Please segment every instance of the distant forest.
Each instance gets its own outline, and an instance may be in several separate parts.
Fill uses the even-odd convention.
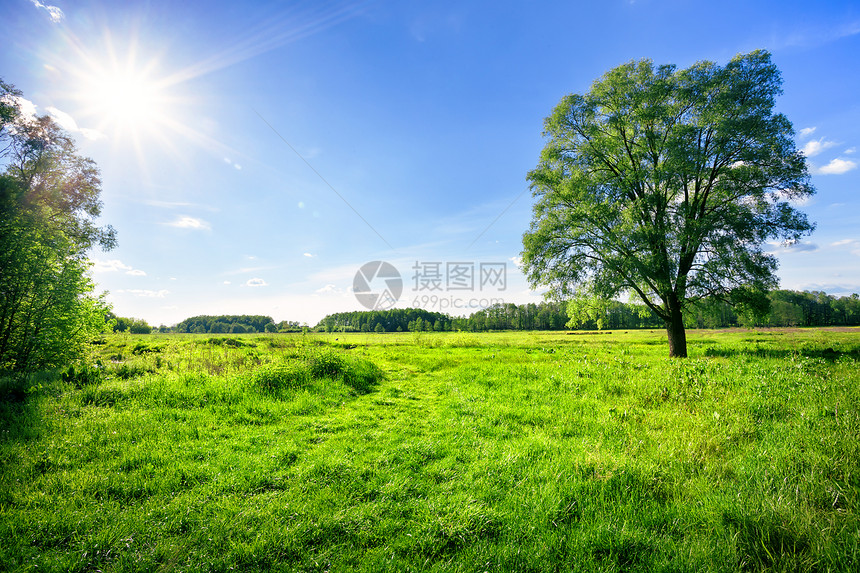
[[[172,327],[163,326],[153,329],[144,320],[108,315],[113,331],[134,333],[161,332],[218,334],[222,333],[299,332],[312,330],[319,332],[380,332],[463,331],[477,332],[495,330],[561,330],[570,328],[566,303],[541,302],[518,305],[512,303],[498,304],[476,312],[468,317],[455,317],[442,313],[412,308],[381,311],[360,311],[336,313],[326,316],[313,328],[295,321],[275,322],[271,317],[256,315],[205,315],[188,318]],[[730,304],[708,299],[686,313],[687,328],[721,328],[739,326],[806,327],[829,326],[860,326],[860,295],[837,297],[819,291],[807,292],[776,290],[769,293],[770,310],[764,319],[756,319],[738,314]],[[663,328],[665,324],[641,305],[611,301],[606,310],[603,329]],[[587,321],[575,327],[584,330],[597,330],[596,321]]]
[[[403,331],[426,331],[557,330],[570,329],[566,303],[543,303],[518,305],[510,303],[498,304],[474,313],[468,317],[453,317],[443,314],[414,309],[396,309],[388,311],[360,311],[326,316],[314,330],[380,332]],[[704,301],[686,314],[687,328],[721,328],[739,326],[778,326],[783,327],[806,326],[860,326],[860,296],[854,294],[849,297],[835,297],[822,292],[803,292],[783,290],[769,292],[770,310],[765,319],[756,319],[738,314],[730,304],[714,300]],[[612,301],[608,306],[603,328],[610,329],[664,328],[664,323],[642,305]],[[589,330],[598,329],[594,320],[577,325],[576,329]]]

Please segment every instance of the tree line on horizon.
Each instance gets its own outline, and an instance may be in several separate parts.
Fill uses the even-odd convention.
[[[577,322],[570,318],[570,303],[544,302],[518,305],[511,303],[497,304],[464,317],[456,317],[419,309],[394,309],[386,311],[357,311],[328,315],[317,324],[314,331],[341,332],[488,331],[497,330],[563,330],[568,329],[595,330],[601,327],[605,329],[659,329],[665,326],[663,321],[642,304],[609,301],[604,305],[605,316],[599,325],[595,318]],[[769,311],[758,315],[741,311],[729,303],[713,299],[705,299],[686,316],[686,327],[695,329],[739,327],[795,327],[860,326],[860,294],[838,297],[819,291],[774,290],[768,294]]]
[[[173,326],[150,327],[144,320],[109,315],[110,331],[137,334],[154,332],[172,333],[223,334],[313,332],[431,332],[459,331],[478,332],[505,330],[536,330],[659,329],[664,326],[663,321],[642,304],[613,301],[602,302],[599,318],[571,319],[576,313],[571,302],[545,302],[516,305],[512,303],[497,304],[463,318],[416,308],[343,312],[328,315],[312,328],[297,321],[274,321],[270,316],[252,315],[203,315],[188,318]],[[774,290],[768,294],[769,310],[758,315],[741,311],[729,303],[707,298],[687,314],[685,327],[693,329],[704,329],[738,327],[795,327],[860,326],[860,294],[838,297],[819,291]]]

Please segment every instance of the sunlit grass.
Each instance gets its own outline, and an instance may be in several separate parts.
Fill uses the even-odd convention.
[[[860,556],[858,509],[860,486],[860,331],[691,332],[689,360],[667,359],[663,332],[467,334],[463,333],[204,336],[115,336],[94,347],[97,377],[45,375],[27,381],[0,381],[0,560],[9,570],[104,571],[350,570],[521,571],[853,571]]]

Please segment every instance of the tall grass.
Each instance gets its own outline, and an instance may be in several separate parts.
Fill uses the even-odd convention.
[[[860,490],[860,333],[819,331],[691,332],[689,360],[666,359],[662,333],[635,332],[585,337],[560,333],[379,335],[110,337],[75,372],[44,373],[25,382],[0,380],[0,569],[72,571],[218,571],[241,570],[326,571],[854,571],[860,557],[858,494]]]

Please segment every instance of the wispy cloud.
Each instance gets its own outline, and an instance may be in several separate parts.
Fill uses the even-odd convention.
[[[860,240],[852,239],[844,239],[831,243],[830,246],[839,248],[846,247],[850,250],[851,254],[855,255],[860,256]]]
[[[150,206],[166,208],[189,207],[194,206],[194,204],[187,202],[171,201],[149,200],[144,200],[143,203]]]
[[[850,160],[839,158],[837,158],[830,161],[827,165],[820,167],[813,167],[811,170],[813,174],[826,175],[836,175],[843,174],[857,168],[858,164],[855,162]]]
[[[802,149],[803,154],[808,157],[812,157],[818,155],[827,149],[836,145],[836,142],[825,140],[823,137],[817,140],[812,140],[806,143]]]
[[[222,276],[230,276],[242,274],[247,274],[260,271],[267,270],[271,270],[277,267],[273,265],[261,265],[263,266],[245,267],[221,273]]]
[[[241,170],[242,168],[243,167],[239,164],[233,161],[229,158],[228,157],[224,157],[224,161],[227,165],[231,166],[237,170]]]
[[[249,33],[243,37],[228,38],[223,44],[226,49],[175,74],[167,80],[176,83],[211,73],[228,67],[304,38],[314,35],[361,14],[362,3],[349,3],[333,6],[326,3],[320,3],[321,8],[307,9],[300,11],[296,9],[282,11],[268,15],[262,20],[263,24],[251,29]]]
[[[140,297],[151,298],[165,298],[169,293],[169,291],[164,289],[156,291],[155,290],[137,289],[120,289],[114,292],[120,294],[129,294]]]
[[[816,131],[817,127],[808,127],[800,130],[798,135],[800,139],[804,139],[810,136]]]
[[[860,33],[860,19],[827,26],[806,26],[800,29],[773,37],[769,43],[771,49],[779,49],[787,47],[812,47],[824,45]]]
[[[856,147],[851,147],[849,148],[844,150],[843,154],[852,154],[856,152]]]
[[[51,5],[46,5],[42,3],[38,0],[30,0],[31,2],[36,8],[45,10],[49,17],[52,22],[57,23],[61,22],[64,18],[64,13],[59,7]]]
[[[92,140],[106,139],[106,135],[95,129],[85,128],[79,127],[73,117],[57,108],[49,106],[46,109],[50,115],[58,125],[67,131],[80,134],[87,139]]]
[[[92,269],[94,273],[114,272],[122,270],[130,270],[133,268],[123,263],[118,259],[106,260],[96,259],[92,259],[93,265]]]
[[[210,230],[211,228],[209,223],[201,219],[188,216],[180,216],[175,220],[165,224],[173,227],[194,230]]]
[[[3,98],[6,102],[11,101],[18,109],[20,113],[26,121],[31,121],[35,119],[37,114],[37,106],[32,101],[20,96],[7,96]]]
[[[311,254],[313,253],[306,252],[302,255],[309,258],[313,258],[315,255]]]
[[[772,241],[767,243],[770,247],[769,251],[775,253],[788,253],[811,252],[819,251],[819,246],[814,243],[806,241],[801,241],[790,244],[786,244]]]
[[[245,286],[252,287],[259,287],[268,286],[268,283],[264,279],[260,278],[253,278],[248,280],[245,284]]]
[[[126,272],[124,273],[132,276],[146,276],[146,272],[142,270],[134,268],[124,263],[118,259],[104,260],[95,258],[92,259],[93,265],[92,269],[94,273],[104,273],[124,271]]]

